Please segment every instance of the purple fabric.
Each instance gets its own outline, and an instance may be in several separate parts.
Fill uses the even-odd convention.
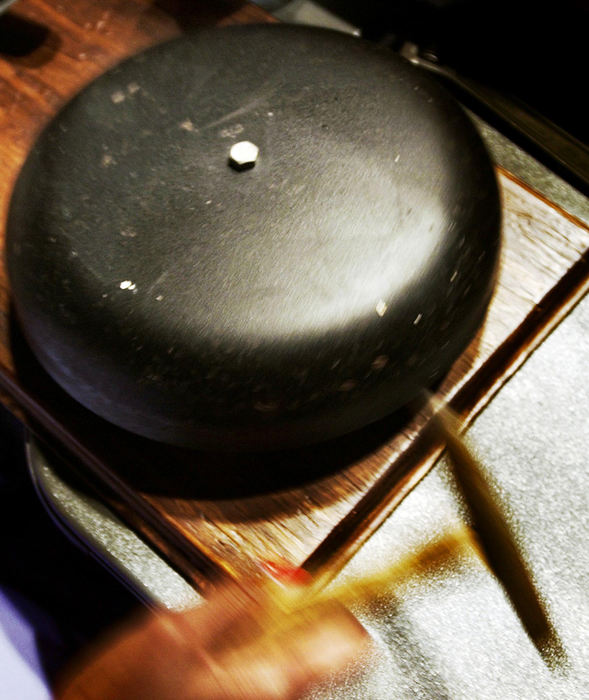
[[[73,545],[55,525],[41,504],[31,482],[24,456],[23,428],[0,406],[0,700],[34,700],[50,697],[49,689],[55,675],[71,657],[109,626],[136,607],[138,602],[93,559]]]
[[[12,590],[0,589],[0,697],[12,698],[22,700],[44,700],[51,697],[49,687],[49,680],[43,666],[41,655],[44,646],[52,651],[60,647],[59,633],[54,621],[34,604],[24,599]]]

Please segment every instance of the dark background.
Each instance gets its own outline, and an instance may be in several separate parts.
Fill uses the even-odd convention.
[[[425,50],[436,52],[440,61],[453,67],[462,75],[473,78],[519,98],[583,141],[589,141],[589,121],[585,105],[588,82],[589,24],[589,0],[564,0],[557,2],[538,0],[316,0],[319,4],[362,30],[362,36],[379,41],[413,41]]]

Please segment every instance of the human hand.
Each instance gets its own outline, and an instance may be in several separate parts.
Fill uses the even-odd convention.
[[[214,593],[206,603],[184,612],[145,613],[113,633],[68,672],[56,693],[57,700],[115,700],[149,699],[158,700],[290,700],[298,697],[313,683],[348,666],[367,645],[367,634],[355,618],[341,605],[331,602],[312,605],[289,615],[281,610],[272,586],[255,586],[247,594],[235,584]]]

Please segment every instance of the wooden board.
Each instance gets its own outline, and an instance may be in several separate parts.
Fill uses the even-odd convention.
[[[442,447],[429,431],[425,415],[405,412],[336,442],[284,454],[232,457],[199,453],[157,445],[123,432],[83,410],[61,391],[36,363],[12,320],[5,270],[0,267],[0,387],[6,404],[25,413],[32,425],[75,458],[73,467],[105,489],[110,504],[200,588],[215,575],[242,576],[259,572],[258,561],[283,558],[316,571],[326,568],[335,572],[433,464]],[[191,24],[266,20],[263,11],[236,1],[196,2],[132,0],[112,0],[100,3],[80,0],[62,5],[38,0],[20,0],[12,14],[12,36],[16,27],[34,48],[22,55],[0,53],[0,156],[5,176],[0,184],[0,206],[4,223],[12,184],[37,132],[73,92],[114,62],[147,45],[172,36]],[[503,201],[503,251],[497,288],[483,327],[437,391],[468,421],[587,289],[589,273],[585,252],[589,249],[589,230],[503,172],[498,171]],[[0,48],[4,30],[0,19]]]

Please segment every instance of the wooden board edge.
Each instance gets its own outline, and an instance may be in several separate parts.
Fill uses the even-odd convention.
[[[378,529],[435,465],[444,450],[444,446],[427,428],[417,437],[416,446],[391,464],[350,513],[343,518],[303,563],[303,568],[327,581],[334,577],[362,546]],[[464,428],[468,427],[496,394],[589,291],[589,249],[587,249],[528,315],[523,322],[493,353],[489,359],[470,381],[449,400],[449,407],[461,417]],[[568,220],[586,229],[586,225],[569,215]],[[521,184],[519,179],[509,173],[505,174],[517,184]],[[525,189],[535,195],[534,190],[522,184]],[[560,209],[541,197],[550,207]]]

